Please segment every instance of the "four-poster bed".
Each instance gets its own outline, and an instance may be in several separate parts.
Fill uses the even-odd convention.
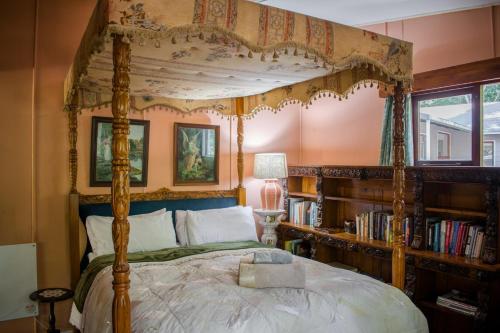
[[[243,122],[256,112],[267,110],[275,112],[290,104],[303,104],[306,108],[319,97],[333,96],[342,101],[361,86],[395,87],[394,127],[394,247],[392,265],[392,284],[401,290],[404,286],[404,251],[402,229],[404,206],[404,152],[403,133],[404,91],[410,88],[412,77],[412,45],[404,41],[287,11],[239,0],[148,0],[99,0],[65,83],[65,108],[69,116],[70,168],[71,173],[70,216],[72,279],[74,285],[80,275],[80,247],[86,242],[79,240],[79,210],[84,203],[111,203],[114,218],[112,230],[115,253],[113,268],[113,332],[129,332],[131,326],[127,250],[129,227],[127,220],[131,201],[233,197],[241,206],[246,204],[243,157]],[[217,112],[224,117],[237,117],[237,141],[238,185],[234,190],[201,192],[177,192],[166,190],[142,194],[129,194],[129,166],[128,154],[129,111],[167,109],[178,113]],[[110,105],[113,113],[113,169],[111,196],[91,196],[79,194],[77,187],[77,116],[81,109]]]

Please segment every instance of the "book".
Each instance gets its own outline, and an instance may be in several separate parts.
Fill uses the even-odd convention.
[[[426,242],[426,249],[431,250],[433,250],[434,246],[434,238],[436,231],[435,224],[439,222],[440,222],[440,218],[436,217],[427,217],[425,222]]]
[[[442,220],[440,224],[440,244],[439,248],[441,253],[445,253],[445,247],[446,229],[446,221],[444,220]]]
[[[457,290],[453,290],[443,295],[438,296],[436,303],[437,305],[445,307],[454,311],[459,312],[465,315],[472,316],[477,315],[478,311],[478,306],[477,302],[467,295]]]
[[[458,256],[465,256],[473,258],[479,258],[482,253],[484,245],[484,227],[477,222],[467,221],[461,221],[443,220],[433,217],[426,217],[426,228],[425,232],[426,236],[426,250]]]
[[[450,246],[448,250],[449,255],[450,254],[454,254],[454,249],[456,244],[458,228],[458,222],[456,221],[452,221],[452,233],[450,242]]]
[[[310,207],[311,203],[311,201],[303,201],[300,206],[301,212],[301,214],[299,220],[299,224],[308,224],[308,218],[307,213]]]
[[[387,217],[386,232],[385,240],[388,242],[392,242],[392,227],[393,217],[392,215],[388,215]]]
[[[393,217],[392,212],[386,211],[370,211],[366,212],[360,213],[355,216],[356,234],[358,237],[375,240],[382,240],[389,243],[393,241]],[[414,234],[414,227],[413,218],[408,216],[403,219],[402,229],[405,244],[410,245],[413,240]]]
[[[295,217],[295,203],[304,201],[304,199],[302,198],[289,198],[288,201],[288,213],[289,221],[290,223],[294,223]]]
[[[434,241],[433,250],[436,252],[440,252],[440,237],[441,233],[440,231],[441,227],[441,223],[440,222],[436,222],[434,225]]]
[[[484,232],[482,231],[478,231],[477,234],[477,239],[475,244],[474,253],[472,257],[474,258],[478,258],[481,256],[482,250],[482,246],[484,238]]]
[[[459,222],[458,224],[457,233],[457,239],[453,254],[455,255],[459,255],[459,253],[461,245],[461,240],[463,232],[464,224],[463,222]]]
[[[309,209],[308,223],[307,224],[311,226],[313,226],[316,224],[317,220],[317,216],[318,212],[317,203],[315,202],[311,202]]]
[[[464,254],[465,256],[469,256],[471,252],[471,248],[472,238],[474,236],[472,236],[474,228],[473,226],[469,226],[468,228],[468,232],[466,245]]]
[[[300,200],[294,200],[289,202],[289,222],[295,224],[311,225],[312,227],[316,223],[318,211],[317,204],[311,201],[304,201],[301,197]]]

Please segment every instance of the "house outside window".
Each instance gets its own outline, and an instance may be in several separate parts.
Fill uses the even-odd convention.
[[[414,132],[415,161],[416,165],[474,165],[493,166],[500,165],[500,161],[495,160],[499,154],[495,151],[500,146],[496,143],[500,138],[500,83],[491,83],[487,84],[478,84],[432,91],[417,93],[412,96],[414,115]]]
[[[449,160],[450,158],[451,144],[451,137],[450,133],[441,132],[437,132],[437,151],[438,159],[441,160]]]

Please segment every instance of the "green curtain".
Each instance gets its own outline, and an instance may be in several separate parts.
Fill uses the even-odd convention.
[[[386,98],[383,124],[382,137],[381,150],[379,164],[383,166],[392,166],[392,128],[394,100],[393,95]],[[413,128],[412,119],[411,96],[409,93],[405,99],[405,112],[404,116],[405,126],[404,138],[405,142],[405,159],[406,165],[413,165]]]

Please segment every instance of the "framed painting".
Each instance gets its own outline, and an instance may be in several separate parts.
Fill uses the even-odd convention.
[[[219,126],[213,125],[188,124],[182,123],[174,123],[174,185],[213,185],[219,183]]]
[[[112,173],[112,118],[104,117],[92,117],[91,153],[90,182],[90,187],[111,187]],[[130,186],[141,187],[147,186],[148,166],[149,130],[150,122],[143,120],[130,120],[129,148],[130,170],[129,176],[130,180]]]

